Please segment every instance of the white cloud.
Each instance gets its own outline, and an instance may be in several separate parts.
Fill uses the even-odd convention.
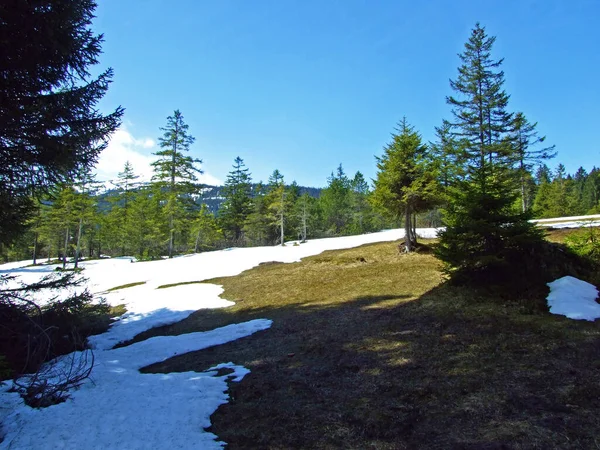
[[[153,174],[151,163],[156,160],[156,156],[152,154],[158,149],[156,143],[153,139],[146,137],[136,139],[124,124],[112,135],[107,147],[101,154],[96,167],[97,180],[102,181],[116,180],[119,172],[122,172],[126,162],[129,161],[133,168],[135,174],[140,176],[139,181],[150,181]],[[218,185],[223,184],[221,180],[206,172],[198,177],[200,182],[211,185]]]
[[[121,126],[112,136],[107,147],[101,154],[96,167],[97,177],[99,181],[115,180],[119,172],[122,172],[126,162],[129,161],[133,168],[135,173],[140,175],[140,181],[149,181],[152,175],[152,168],[149,164],[157,158],[152,154],[155,150],[155,143],[152,139],[148,138],[137,139],[129,132],[125,126]]]
[[[218,185],[223,185],[223,181],[210,174],[211,173],[204,172],[203,174],[198,177],[199,178],[199,182],[204,184],[213,186]]]

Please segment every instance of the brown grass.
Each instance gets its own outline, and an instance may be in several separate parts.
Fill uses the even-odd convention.
[[[113,287],[106,290],[105,292],[111,292],[124,289],[146,284],[146,281],[142,281],[138,282],[134,282],[126,284]]]
[[[230,385],[231,403],[222,406],[212,418],[212,431],[233,448],[477,449],[600,448],[600,379],[600,325],[553,316],[538,307],[544,298],[508,298],[444,284],[437,259],[428,254],[400,255],[394,242],[320,254],[294,264],[263,265],[235,277],[210,280],[225,287],[223,297],[237,302],[232,308],[198,312],[178,324],[148,331],[135,340],[158,334],[177,334],[210,329],[255,318],[273,318],[273,328],[231,343],[179,356],[144,369],[149,372],[202,371],[217,363],[229,361],[246,366],[253,372],[240,383]]]

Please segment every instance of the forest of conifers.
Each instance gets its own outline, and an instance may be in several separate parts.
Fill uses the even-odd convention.
[[[327,186],[321,189],[299,187],[295,182],[287,184],[277,169],[266,183],[254,183],[242,160],[237,158],[224,186],[218,188],[194,184],[186,194],[178,196],[174,224],[174,253],[198,252],[234,246],[269,245],[280,243],[281,215],[283,211],[284,239],[289,240],[364,233],[401,225],[403,218],[390,216],[372,200],[372,187],[359,171],[349,178],[340,165],[327,180]],[[3,259],[41,259],[74,258],[77,254],[86,257],[133,255],[141,259],[150,259],[168,255],[170,238],[168,193],[161,182],[139,183],[133,167],[127,163],[117,180],[110,183],[96,183],[92,176],[63,187],[38,204],[38,209],[29,229],[16,243],[3,249]],[[526,176],[525,205],[533,210],[533,217],[542,218],[599,213],[600,170],[593,168],[589,173],[581,167],[573,174],[568,174],[561,163],[554,172],[544,163]],[[417,226],[441,226],[441,212],[437,206],[417,215]],[[521,208],[522,198],[514,208]]]

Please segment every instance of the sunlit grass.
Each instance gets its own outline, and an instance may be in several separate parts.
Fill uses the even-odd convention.
[[[545,293],[511,295],[452,286],[445,282],[439,262],[430,253],[400,254],[396,243],[382,243],[320,254],[292,264],[265,264],[236,276],[209,280],[224,287],[223,298],[237,302],[230,308],[198,311],[183,322],[144,333],[138,339],[158,334],[174,334],[207,330],[256,318],[272,318],[273,328],[231,343],[180,356],[144,369],[153,372],[202,370],[227,360],[247,367],[253,372],[241,382],[230,385],[231,402],[221,407],[213,417],[212,430],[232,448],[593,448],[600,430],[600,383],[596,372],[600,366],[600,327],[596,323],[578,322],[549,314],[543,306]]]

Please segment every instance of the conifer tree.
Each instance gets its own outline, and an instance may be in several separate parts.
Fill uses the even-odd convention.
[[[461,62],[456,79],[449,82],[456,96],[447,96],[447,103],[451,105],[454,119],[451,123],[452,134],[458,145],[459,163],[464,173],[463,177],[453,180],[448,191],[448,203],[445,216],[446,230],[441,233],[437,254],[446,264],[448,270],[455,275],[465,275],[470,278],[481,272],[491,275],[501,275],[500,269],[508,269],[528,249],[542,241],[541,232],[528,222],[528,214],[515,214],[513,206],[518,196],[518,174],[514,169],[515,149],[510,140],[514,117],[508,110],[509,95],[504,91],[504,72],[500,69],[503,60],[493,60],[491,51],[496,38],[487,36],[484,28],[477,24],[459,57]]]
[[[119,125],[124,110],[120,107],[108,115],[101,114],[97,106],[107,90],[113,74],[110,68],[95,76],[90,75],[90,67],[98,63],[103,37],[92,32],[91,23],[96,3],[91,0],[54,0],[50,1],[9,1],[0,3],[0,107],[0,242],[8,242],[20,233],[35,208],[35,200],[54,186],[66,182],[79,170],[93,167],[109,136]]]
[[[233,169],[228,175],[224,185],[223,194],[225,200],[219,210],[220,222],[223,229],[231,240],[237,245],[243,245],[243,232],[244,226],[252,210],[252,193],[251,176],[243,161],[240,157],[236,157],[234,162]]]
[[[119,254],[123,256],[127,253],[129,240],[128,234],[135,225],[131,223],[131,215],[130,208],[135,195],[135,190],[138,185],[136,181],[139,177],[134,171],[133,167],[129,161],[126,161],[123,171],[118,173],[118,177],[114,184],[116,188],[116,192],[108,198],[111,208],[107,218],[107,223],[111,229],[112,240],[119,250]]]
[[[269,179],[269,190],[266,197],[268,204],[268,208],[270,215],[271,223],[277,226],[279,230],[279,236],[278,240],[281,246],[285,246],[285,224],[287,211],[286,198],[286,189],[283,176],[276,168]]]
[[[162,128],[163,136],[159,138],[159,144],[162,149],[154,154],[160,158],[152,164],[154,171],[153,180],[165,195],[165,211],[168,222],[168,255],[170,259],[173,255],[175,233],[185,216],[186,208],[189,204],[191,194],[197,191],[197,175],[203,172],[195,165],[203,162],[199,159],[183,154],[189,150],[189,147],[196,139],[188,133],[189,126],[184,122],[183,116],[179,110],[175,110],[173,116],[168,116],[166,127]]]
[[[359,234],[363,233],[370,230],[369,216],[370,208],[368,200],[369,190],[369,186],[363,175],[360,171],[357,171],[350,184],[351,188],[351,201],[353,217],[353,232]]]
[[[322,191],[320,199],[323,210],[325,225],[329,230],[336,234],[342,234],[350,222],[351,216],[350,181],[346,175],[341,163],[334,174],[333,171],[328,179],[328,186]]]
[[[201,251],[213,250],[222,239],[222,232],[214,215],[209,210],[206,204],[202,204],[195,220],[193,221],[191,229],[192,233],[191,236],[194,237],[194,253]]]
[[[521,196],[521,201],[522,211],[525,212],[531,205],[532,201],[528,186],[533,166],[556,156],[555,146],[551,146],[543,148],[533,149],[531,148],[545,141],[545,136],[539,136],[536,130],[537,123],[530,123],[521,111],[514,116],[512,136],[511,137],[515,152],[515,161],[519,175]]]
[[[392,142],[386,146],[382,157],[376,157],[378,170],[371,199],[374,205],[388,215],[398,220],[404,216],[405,234],[405,251],[410,252],[414,250],[417,244],[417,238],[413,221],[416,212],[428,209],[437,202],[438,194],[438,186],[435,172],[427,147],[422,143],[420,135],[407,122],[405,117],[398,125],[397,132],[392,135]]]

